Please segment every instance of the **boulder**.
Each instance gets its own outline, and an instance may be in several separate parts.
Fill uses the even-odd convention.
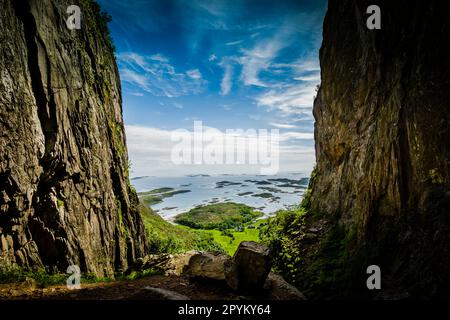
[[[170,266],[165,272],[166,275],[174,275],[179,276],[182,274],[186,267],[189,263],[190,259],[195,255],[199,254],[199,251],[190,251],[185,253],[173,255]]]
[[[172,260],[172,255],[168,254],[150,254],[138,259],[125,271],[125,275],[129,275],[134,271],[143,271],[151,268],[160,270],[165,271],[169,267],[171,258]]]
[[[126,270],[125,275],[129,275],[134,271],[140,272],[151,268],[162,271],[166,275],[176,275],[178,276],[182,274],[183,270],[188,264],[191,257],[199,253],[198,251],[191,251],[181,254],[171,255],[173,254],[150,254],[136,260],[132,266]]]
[[[188,276],[195,278],[203,278],[223,281],[226,280],[225,274],[225,270],[231,265],[231,257],[225,254],[219,253],[199,252],[196,254],[192,255],[187,266],[184,268],[183,273]]]
[[[226,264],[226,279],[229,286],[234,290],[247,291],[253,291],[263,288],[264,284],[269,273],[272,265],[269,249],[265,245],[250,241],[244,241],[246,242],[241,242],[233,257],[232,264]]]
[[[271,272],[268,276],[266,281],[264,285],[264,288],[267,293],[265,298],[269,300],[306,300],[306,298],[297,288],[290,284],[285,281],[282,276],[276,274]]]

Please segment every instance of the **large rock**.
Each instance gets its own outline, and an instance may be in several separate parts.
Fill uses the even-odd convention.
[[[269,249],[265,245],[250,241],[244,241],[246,242],[241,242],[233,257],[232,264],[226,264],[226,279],[229,286],[235,290],[248,291],[257,290],[262,288],[269,273],[272,265]]]
[[[188,276],[195,278],[202,278],[222,281],[226,280],[225,272],[229,267],[232,263],[231,257],[225,254],[219,253],[200,252],[190,257],[188,265],[184,269],[183,273]]]
[[[128,159],[122,113],[120,80],[106,25],[93,1],[69,0],[1,0],[0,5],[0,29],[2,33],[0,44],[0,263],[27,266],[42,265],[59,268],[64,273],[68,265],[78,264],[82,271],[102,276],[113,276],[115,270],[125,270],[132,261],[146,253],[145,231],[137,207],[138,199],[128,180]],[[82,12],[82,29],[70,30],[66,27],[67,7],[73,4],[79,5]]]
[[[270,300],[306,300],[306,297],[297,288],[290,284],[286,282],[282,276],[273,273],[269,273],[266,281],[264,287],[266,293],[264,298]]]
[[[134,271],[138,272],[143,271],[147,269],[154,269],[158,270],[162,272],[166,275],[174,275],[178,276],[182,274],[189,262],[192,256],[199,254],[199,251],[190,251],[185,253],[179,254],[150,254],[136,260],[125,272],[126,275],[130,274]]]

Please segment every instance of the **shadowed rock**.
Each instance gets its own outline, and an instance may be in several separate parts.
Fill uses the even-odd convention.
[[[269,273],[271,268],[271,259],[269,250],[265,245],[250,241],[241,242],[233,257],[233,263],[228,265],[227,264],[226,277],[228,285],[235,290],[248,291],[257,290],[262,288]]]

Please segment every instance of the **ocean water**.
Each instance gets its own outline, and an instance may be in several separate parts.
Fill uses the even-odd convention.
[[[198,175],[178,177],[137,177],[130,180],[138,193],[164,187],[168,187],[177,190],[190,190],[189,192],[176,194],[171,197],[164,198],[162,202],[151,206],[153,210],[159,214],[165,219],[171,221],[177,215],[200,205],[230,201],[238,203],[242,203],[255,208],[263,212],[265,217],[274,215],[277,210],[289,208],[300,203],[309,181],[309,174],[301,173],[288,173],[268,176],[256,175]],[[262,195],[266,197],[258,197],[254,195]]]

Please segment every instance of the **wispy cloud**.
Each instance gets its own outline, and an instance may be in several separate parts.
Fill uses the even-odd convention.
[[[183,109],[184,107],[181,103],[175,102],[173,102],[174,107],[178,109]]]
[[[222,95],[226,95],[230,92],[232,84],[232,74],[233,70],[231,65],[228,63],[226,63],[224,67],[224,74],[221,83],[221,89],[220,94]]]
[[[224,45],[231,46],[236,45],[241,43],[244,41],[242,40],[239,40],[235,41],[228,42]]]
[[[250,85],[263,87],[267,87],[268,85],[262,81],[259,77],[260,72],[269,68],[272,61],[276,56],[280,49],[286,45],[277,37],[259,43],[253,48],[249,50],[243,50],[243,56],[239,58],[239,61],[242,66],[241,80],[245,85],[250,86]]]
[[[189,70],[185,73],[192,79],[196,79],[194,80],[202,79],[202,76],[199,70],[197,69],[192,69],[194,70]]]
[[[218,59],[217,58],[217,57],[214,53],[210,55],[208,59],[208,61],[212,62]]]
[[[293,129],[298,127],[298,126],[290,124],[282,123],[268,123],[272,126],[276,128],[283,129]]]
[[[177,71],[170,63],[169,59],[161,54],[155,54],[146,56],[131,52],[118,54],[118,60],[122,78],[124,82],[129,84],[153,95],[157,96],[176,97],[193,94],[201,93],[205,88],[207,81],[203,79],[202,75],[198,69],[187,70],[186,72]]]
[[[121,76],[122,80],[130,83],[146,91],[150,90],[149,89],[148,85],[148,81],[146,77],[138,73],[137,72],[127,68],[122,68],[121,72]]]
[[[270,110],[276,110],[280,111],[282,115],[291,115],[300,113],[306,110],[310,111],[312,107],[315,90],[317,84],[314,81],[306,84],[289,85],[291,86],[277,90],[271,90],[257,97],[256,99],[258,106],[262,106],[266,107]]]
[[[293,140],[310,140],[314,139],[314,135],[313,133],[297,132],[285,132],[280,134],[280,142],[287,142]]]
[[[314,97],[316,94],[317,86],[320,82],[320,70],[317,58],[305,57],[306,58],[297,59],[291,63],[275,63],[270,66],[270,71],[282,75],[286,76],[279,80],[264,92],[255,98],[257,105],[265,107],[270,111],[278,111],[280,115],[284,117],[289,116],[297,116],[305,114],[311,114]],[[288,81],[293,78],[296,81]]]

